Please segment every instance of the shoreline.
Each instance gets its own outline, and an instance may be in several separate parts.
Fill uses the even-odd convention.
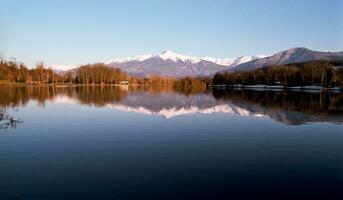
[[[322,86],[311,85],[297,86],[291,86],[291,87],[280,85],[265,85],[261,84],[257,85],[244,85],[239,84],[235,85],[208,85],[208,88],[225,89],[245,89],[268,90],[278,90],[307,91],[343,91],[343,88],[338,87],[326,88]],[[15,83],[0,83],[0,87],[77,87],[81,86],[83,87],[104,86],[119,87],[142,86],[150,86],[146,84],[87,84],[65,83],[51,83],[45,84],[47,83],[37,84]]]
[[[228,88],[235,89],[254,89],[273,90],[287,90],[300,91],[304,90],[306,91],[310,90],[319,91],[324,91],[328,90],[333,91],[339,91],[343,90],[343,88],[337,87],[327,88],[327,87],[312,85],[297,86],[293,86],[275,85],[262,85],[264,84],[258,85],[243,85],[237,84],[239,85],[213,85],[210,87],[217,88],[222,88],[224,89]]]
[[[132,86],[129,84],[87,84],[65,83],[50,83],[46,84],[46,83],[39,84],[35,84],[17,83],[0,83],[0,86],[13,86],[13,87],[17,86],[34,87],[48,86],[63,87],[67,87],[84,86]],[[137,85],[136,83],[135,85]]]

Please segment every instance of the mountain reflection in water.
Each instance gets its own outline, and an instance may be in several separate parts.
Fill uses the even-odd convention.
[[[15,108],[24,106],[31,100],[36,100],[40,105],[44,106],[47,101],[54,102],[69,102],[98,107],[106,107],[117,110],[153,115],[157,115],[166,118],[195,113],[226,113],[249,117],[262,117],[266,116],[277,121],[287,124],[296,125],[316,122],[343,123],[343,93],[337,92],[305,92],[283,91],[265,91],[243,90],[225,90],[215,89],[207,91],[197,92],[192,93],[163,88],[100,87],[96,86],[89,87],[0,87],[0,105],[3,110],[10,108]]]

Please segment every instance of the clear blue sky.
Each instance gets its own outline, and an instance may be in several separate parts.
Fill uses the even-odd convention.
[[[48,64],[78,64],[99,61],[106,61],[114,57],[131,56],[147,53],[153,53],[169,50],[184,54],[197,56],[228,57],[241,55],[270,54],[287,48],[304,46],[316,50],[327,50],[334,51],[343,50],[343,0],[238,0],[234,1],[206,0],[158,0],[137,1],[73,0],[0,0],[0,51],[8,58],[14,57],[18,60],[32,65],[38,61],[43,61]]]

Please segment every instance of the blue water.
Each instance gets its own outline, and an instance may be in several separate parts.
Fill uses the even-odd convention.
[[[261,105],[257,102],[232,101],[228,99],[215,99],[212,92],[188,95],[174,92],[151,94],[144,92],[127,92],[123,98],[103,103],[101,98],[93,102],[83,98],[68,94],[64,91],[55,92],[50,98],[37,98],[31,94],[27,99],[11,100],[6,90],[5,100],[1,101],[9,115],[21,120],[15,128],[0,129],[0,199],[176,199],[243,199],[248,198],[279,199],[302,198],[343,199],[343,135],[342,116],[337,106],[338,113],[324,115],[322,111],[310,112],[294,110],[283,110],[283,107]],[[235,108],[236,112],[228,112],[228,108]],[[162,102],[158,105],[151,102]]]

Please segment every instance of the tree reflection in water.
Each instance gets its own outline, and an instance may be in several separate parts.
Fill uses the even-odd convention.
[[[228,100],[232,101],[236,103],[243,103],[257,105],[270,109],[282,109],[288,111],[295,111],[303,113],[319,115],[343,115],[343,93],[341,92],[306,91],[291,91],[283,90],[277,91],[267,90],[244,90],[238,89],[228,90],[214,89],[213,94],[216,99]]]
[[[176,89],[172,87],[131,87],[127,86],[123,87],[101,86],[72,86],[56,87],[43,86],[39,87],[0,87],[1,127],[15,127],[20,121],[13,118],[6,113],[6,108],[14,108],[24,106],[31,100],[37,101],[39,105],[44,106],[49,101],[53,102],[61,97],[66,98],[79,104],[100,107],[107,106],[111,108],[157,115],[169,118],[179,115],[195,113],[203,113],[224,112],[241,115],[245,113],[249,116],[267,116],[272,119],[287,124],[297,125],[312,122],[320,122],[343,123],[343,92],[333,92],[313,91],[309,92],[299,91],[298,92],[285,90],[277,91],[233,90],[227,90],[215,89],[206,91],[202,90],[189,92]]]

